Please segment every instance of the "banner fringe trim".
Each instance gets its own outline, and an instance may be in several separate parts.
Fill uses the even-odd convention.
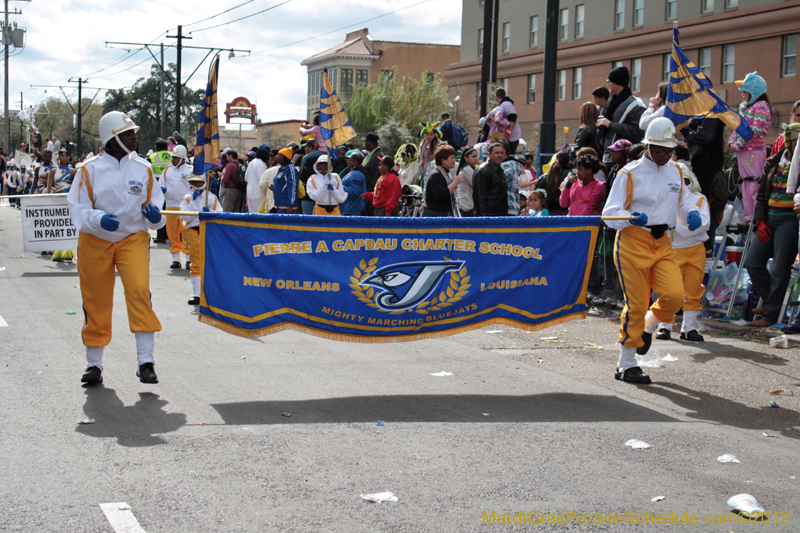
[[[404,335],[382,336],[373,336],[346,334],[341,334],[290,322],[286,322],[255,330],[241,328],[200,313],[198,320],[202,323],[213,326],[228,333],[247,338],[254,338],[272,334],[287,330],[292,330],[330,340],[346,342],[367,343],[391,343],[408,342],[432,338],[446,337],[483,328],[491,325],[498,324],[509,326],[529,331],[536,331],[567,322],[586,318],[585,311],[580,311],[549,320],[538,324],[525,323],[502,317],[494,317],[477,323],[440,331]]]

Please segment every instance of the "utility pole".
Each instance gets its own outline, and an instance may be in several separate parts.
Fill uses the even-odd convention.
[[[488,84],[496,81],[497,71],[497,32],[499,13],[499,0],[485,0],[484,5],[484,39],[482,55],[481,82],[480,81],[481,95],[481,100],[480,104],[481,116],[485,116],[488,111],[487,106],[488,92]]]
[[[182,51],[183,47],[182,42],[183,39],[193,39],[190,37],[183,36],[182,31],[182,26],[178,24],[177,31],[177,36],[165,36],[168,38],[177,38],[177,57],[176,88],[176,99],[175,122],[175,131],[180,132],[181,104],[181,96],[182,88],[181,79]]]
[[[165,72],[163,67],[164,63],[164,46],[162,42],[160,45],[161,72],[160,103],[161,120],[160,121],[161,126],[160,129],[161,138],[166,139],[165,131],[166,127],[166,115],[165,84]]]
[[[14,33],[23,32],[19,35],[12,35],[12,28],[9,22],[9,0],[4,0],[4,18],[2,30],[2,39],[4,50],[4,150],[10,151],[10,128],[9,105],[9,47],[13,37],[15,47],[22,47],[21,41],[18,43],[16,39],[22,39],[25,31],[14,28]],[[21,14],[21,11],[15,10],[12,14]],[[22,0],[26,2],[31,0]]]
[[[87,82],[89,80],[84,80],[79,77],[78,80],[78,101],[77,124],[77,153],[79,157],[82,153],[82,84]]]
[[[555,152],[556,130],[555,118],[557,74],[557,56],[559,23],[558,19],[559,11],[559,0],[547,0],[546,9],[545,43],[544,54],[544,68],[542,114],[542,121],[540,125],[540,156],[542,161],[548,160]]]

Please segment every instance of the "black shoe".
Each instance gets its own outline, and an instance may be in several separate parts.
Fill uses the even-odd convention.
[[[139,378],[141,383],[158,383],[158,379],[156,374],[154,370],[154,363],[146,363],[139,366],[139,369],[136,374]]]
[[[652,384],[650,377],[643,372],[639,366],[629,368],[622,372],[618,369],[615,375],[615,379],[629,383],[642,384]]]
[[[180,269],[181,267],[181,265],[179,261],[173,261],[170,266],[170,269]]]
[[[185,265],[185,269],[187,270],[191,270],[191,263],[190,261],[186,261]]]
[[[99,384],[103,382],[102,373],[101,369],[95,366],[92,366],[86,369],[81,379],[81,382],[90,385],[94,385]]]
[[[161,244],[165,244],[167,242],[166,239],[162,239],[154,238],[153,241],[153,243]]]
[[[680,337],[681,340],[686,340],[694,342],[703,342],[705,338],[695,330],[692,330],[686,333],[681,332]]]
[[[200,298],[198,297],[192,297],[188,302],[189,305],[195,305],[195,306],[200,304]]]
[[[641,347],[636,348],[636,354],[641,355],[645,355],[649,350],[651,345],[652,339],[652,333],[643,332],[641,337],[644,343],[645,344]]]
[[[671,336],[671,332],[669,329],[663,328],[659,328],[656,335],[656,339],[661,340],[670,340]]]

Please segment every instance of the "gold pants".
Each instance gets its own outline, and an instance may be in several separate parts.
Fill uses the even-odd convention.
[[[705,288],[702,282],[705,272],[705,260],[706,256],[704,244],[699,244],[692,247],[673,250],[675,254],[675,259],[680,269],[685,297],[685,302],[683,306],[685,311],[697,311],[702,310],[702,298],[705,292]]]
[[[341,215],[339,207],[335,205],[334,209],[330,212],[327,211],[324,206],[316,205],[315,206],[312,214],[320,216],[339,216]]]
[[[192,277],[196,277],[201,276],[204,262],[204,251],[201,246],[199,229],[194,228],[187,228],[185,230],[188,246],[188,250],[191,260],[191,270],[189,275]]]
[[[104,347],[111,341],[113,299],[115,280],[115,268],[119,273],[123,284],[129,322],[131,332],[153,332],[162,330],[161,325],[152,307],[149,286],[150,235],[146,232],[138,232],[117,243],[107,241],[85,232],[81,232],[79,237],[78,254],[78,267],[85,319],[82,332],[83,343],[88,347]]]
[[[170,241],[170,253],[180,252],[184,252],[184,247],[183,243],[184,239],[184,230],[182,225],[181,216],[165,216],[166,220],[166,229],[168,237]],[[180,207],[165,207],[165,210],[174,211],[179,211]]]
[[[633,226],[618,231],[614,249],[614,261],[625,298],[625,305],[620,318],[621,322],[619,342],[628,347],[640,347],[644,344],[641,338],[645,323],[645,316],[649,307],[660,322],[670,323],[684,302],[683,284],[680,272],[670,240],[666,234],[656,241],[648,230]],[[651,308],[649,304],[651,288],[660,296]]]

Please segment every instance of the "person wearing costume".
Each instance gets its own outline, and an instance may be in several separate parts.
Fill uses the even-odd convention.
[[[309,197],[316,202],[312,215],[328,216],[327,215],[341,216],[339,205],[347,199],[348,195],[343,186],[342,181],[338,174],[329,172],[328,155],[321,155],[314,165],[315,174],[309,177],[306,187],[306,191]]]
[[[188,301],[188,305],[199,305],[202,281],[202,275],[204,264],[204,250],[201,245],[200,232],[200,221],[198,216],[180,216],[183,220],[185,229],[187,246],[191,260],[191,271],[189,276],[192,286],[192,298]],[[180,211],[195,212],[223,212],[221,203],[214,194],[206,191],[206,178],[201,175],[192,175],[187,179],[192,188],[191,192],[185,195],[180,204]]]
[[[705,271],[705,242],[708,238],[708,231],[711,222],[709,202],[701,193],[701,188],[697,179],[686,165],[676,162],[681,168],[690,198],[697,205],[701,219],[701,225],[693,231],[689,230],[686,217],[679,213],[673,234],[672,245],[677,263],[680,269],[685,297],[683,319],[681,328],[680,339],[695,342],[703,342],[704,338],[697,330],[697,317],[702,308],[702,298],[705,293],[703,282]],[[674,322],[674,315],[672,320],[659,323],[656,339],[669,340]]]
[[[48,186],[48,193],[68,193],[72,184],[76,170],[71,168],[69,164],[70,158],[66,149],[60,149],[58,155],[58,169],[51,172],[51,177]],[[53,252],[52,261],[70,261],[75,257],[74,250],[57,250]]]
[[[147,158],[151,164],[154,174],[158,180],[162,187],[164,183],[162,178],[164,170],[171,164],[172,153],[168,147],[170,143],[166,140],[159,137],[154,142],[154,152],[150,154]],[[156,236],[153,240],[154,243],[166,243],[168,238],[166,228],[163,228],[158,231]]]
[[[188,178],[192,173],[192,167],[188,164],[186,147],[177,144],[172,150],[172,162],[170,166],[164,169],[163,177],[161,181],[161,189],[164,194],[166,202],[166,210],[175,211],[179,210],[184,197],[190,192]],[[167,233],[170,243],[170,251],[173,260],[170,269],[181,269],[181,252],[186,253],[183,246],[184,234],[180,217],[172,216],[167,218],[166,225]],[[190,269],[190,259],[186,257],[186,269]]]
[[[118,111],[110,111],[99,120],[98,131],[104,148],[98,156],[89,159],[79,166],[75,182],[67,197],[73,223],[79,231],[79,256],[78,267],[84,314],[82,337],[86,349],[87,365],[81,381],[89,386],[103,382],[103,349],[111,341],[113,300],[116,269],[123,284],[130,329],[135,334],[138,365],[137,375],[142,383],[159,383],[154,368],[154,332],[161,330],[161,325],[152,307],[149,285],[150,230],[156,230],[166,223],[158,207],[164,203],[163,194],[155,179],[150,164],[135,153],[138,146],[136,132],[139,128],[127,115]]]
[[[639,367],[635,358],[636,354],[644,355],[649,349],[653,332],[659,322],[669,322],[684,303],[683,284],[667,230],[675,225],[679,210],[686,218],[689,231],[695,231],[703,224],[698,208],[691,195],[686,193],[681,170],[671,161],[677,142],[674,125],[668,118],[660,117],[651,122],[645,134],[644,142],[647,148],[645,155],[625,166],[617,175],[603,211],[602,216],[632,216],[632,220],[605,220],[607,225],[618,231],[614,248],[614,257],[626,304],[622,311],[619,341],[621,348],[615,378],[630,383],[649,384],[652,380]],[[659,299],[653,306],[649,306],[651,289],[659,295]]]
[[[417,147],[411,143],[407,143],[400,146],[394,157],[395,161],[402,161],[403,164],[398,173],[398,178],[402,187],[408,185],[418,185],[420,180],[420,164],[416,161],[417,151]]]
[[[417,135],[422,139],[419,149],[419,155],[420,185],[424,186],[425,178],[427,174],[435,169],[435,153],[440,143],[442,136],[441,130],[437,130],[438,122],[433,123],[429,122],[424,124],[421,123],[422,128]]]

